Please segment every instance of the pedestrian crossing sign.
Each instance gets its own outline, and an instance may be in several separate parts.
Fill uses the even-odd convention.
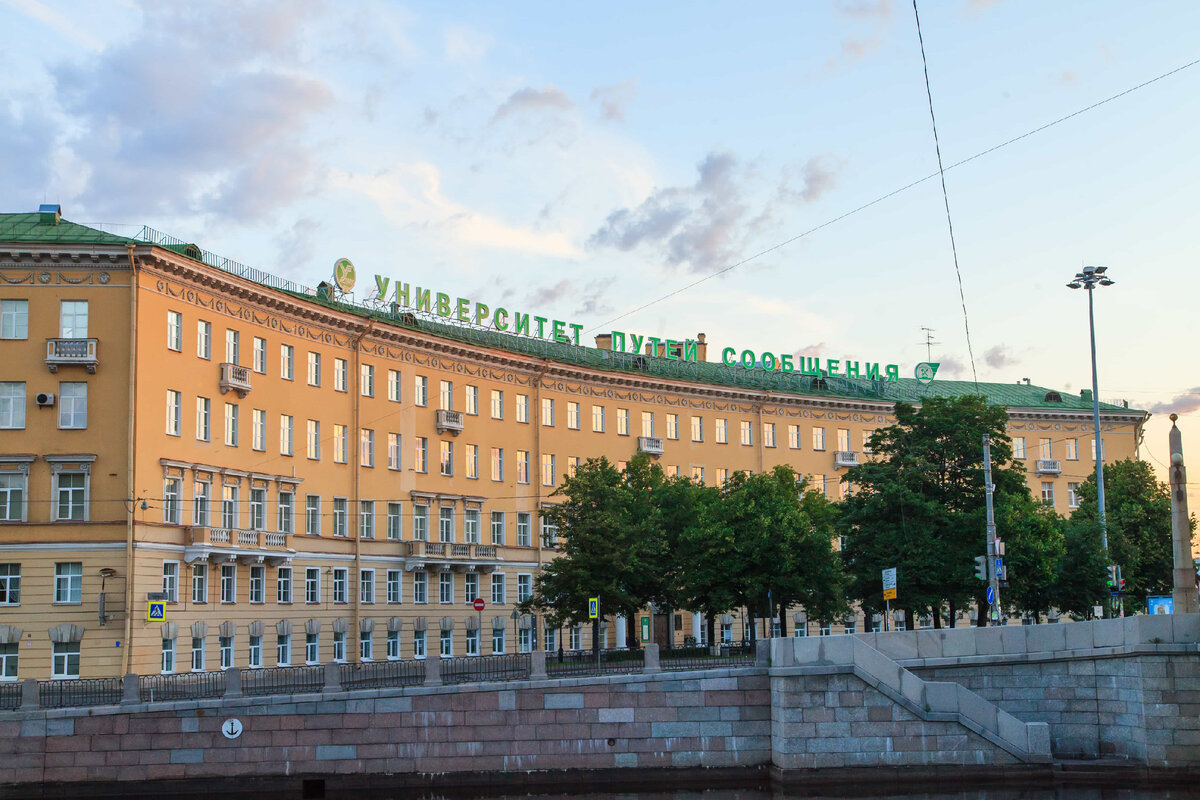
[[[161,601],[149,601],[147,611],[147,621],[165,621],[165,602]]]
[[[599,597],[589,598],[589,619],[597,619],[599,615]]]

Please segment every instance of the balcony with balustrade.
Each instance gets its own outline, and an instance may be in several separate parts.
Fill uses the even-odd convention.
[[[236,391],[239,398],[244,398],[251,390],[251,369],[226,362],[220,364],[220,374],[219,389],[221,394],[225,394],[230,391]]]
[[[1050,475],[1057,476],[1061,474],[1061,461],[1054,459],[1038,459],[1036,462],[1036,475]]]
[[[638,451],[652,455],[657,457],[663,455],[664,451],[663,441],[662,437],[638,436]]]
[[[98,365],[98,340],[93,338],[53,338],[47,340],[47,351],[45,361],[51,373],[57,373],[59,366],[84,366],[90,374],[94,374]]]
[[[470,543],[457,543],[414,541],[407,543],[408,570],[438,569],[467,572],[491,572],[499,565],[496,546]]]
[[[834,463],[835,469],[848,468],[859,465],[859,453],[855,451],[834,451]]]
[[[440,434],[448,432],[456,436],[464,430],[464,424],[462,412],[440,409],[436,411],[436,421],[435,426],[438,433]]]
[[[196,526],[188,528],[188,541],[185,550],[185,561],[189,562],[210,560],[216,562],[237,560],[246,563],[269,563],[275,565],[291,561],[295,552],[291,547],[290,534],[285,532]]]

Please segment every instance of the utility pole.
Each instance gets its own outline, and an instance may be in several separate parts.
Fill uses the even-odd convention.
[[[1000,626],[1000,609],[999,580],[996,562],[999,556],[996,545],[996,530],[993,505],[993,489],[990,453],[990,436],[984,433],[983,440],[986,513],[988,594],[990,626]]]

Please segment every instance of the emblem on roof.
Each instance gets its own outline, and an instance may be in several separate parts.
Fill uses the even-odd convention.
[[[339,258],[334,265],[334,282],[343,293],[348,293],[352,291],[356,283],[356,276],[355,267],[349,259],[345,258]]]
[[[915,370],[915,377],[917,381],[923,385],[928,384],[932,382],[940,365],[940,362],[921,362],[916,365]]]

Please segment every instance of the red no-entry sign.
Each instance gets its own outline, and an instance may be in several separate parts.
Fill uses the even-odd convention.
[[[476,598],[473,602],[473,606],[474,610],[480,612],[484,610],[485,606],[485,601],[481,598]]]

